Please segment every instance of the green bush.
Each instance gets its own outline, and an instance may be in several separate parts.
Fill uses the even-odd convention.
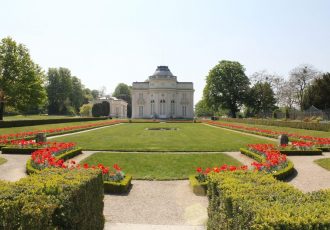
[[[284,154],[288,156],[309,156],[318,155],[322,155],[322,150],[318,149],[319,150],[280,150],[281,154]]]
[[[236,172],[225,172],[218,174],[213,173],[209,175],[208,193],[209,202],[208,213],[209,218],[207,225],[208,229],[212,230],[227,229],[286,229],[330,229],[330,190],[311,193],[312,194],[305,194],[286,183],[276,180],[270,175],[259,173],[243,171]]]
[[[3,147],[2,149],[1,147],[2,154],[30,154],[35,151],[39,149],[35,148],[21,148],[7,147]]]
[[[230,122],[234,122],[250,124],[259,125],[265,125],[272,126],[287,127],[301,129],[313,130],[324,131],[329,131],[330,129],[330,124],[320,123],[301,122],[293,121],[282,121],[267,119],[248,119],[228,118],[221,118],[222,121]]]
[[[0,128],[17,127],[28,126],[41,125],[48,124],[67,123],[72,122],[91,121],[103,120],[108,119],[103,117],[104,118],[75,118],[55,119],[51,119],[31,120],[22,120],[4,121],[0,121]]]
[[[124,179],[121,181],[120,182],[104,181],[104,191],[105,193],[116,194],[120,194],[127,193],[129,190],[131,186],[132,176],[128,174],[126,174]]]
[[[206,195],[207,187],[207,183],[209,182],[202,182],[202,183],[197,180],[196,175],[192,175],[190,176],[189,177],[189,181],[191,188],[192,186],[193,192],[193,193],[199,196],[204,196]]]
[[[103,206],[103,191],[102,176],[100,170],[74,170],[52,169],[47,169],[37,174],[24,178],[17,182],[11,183],[0,181],[0,229],[91,229],[103,229],[104,225]]]

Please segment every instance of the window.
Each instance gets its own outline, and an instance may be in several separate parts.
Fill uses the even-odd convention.
[[[186,115],[186,106],[182,106],[182,116],[185,117]]]
[[[143,117],[143,106],[139,106],[139,117]]]
[[[165,100],[163,99],[161,100],[160,101],[160,113],[161,115],[165,115]]]
[[[152,116],[155,112],[155,101],[153,100],[151,100],[151,109],[150,109]]]
[[[173,100],[171,100],[171,115],[174,115],[175,113],[175,101]]]

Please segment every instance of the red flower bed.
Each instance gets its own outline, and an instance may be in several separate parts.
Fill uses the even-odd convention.
[[[280,135],[285,134],[292,138],[301,140],[300,142],[299,140],[300,146],[301,147],[304,145],[301,143],[305,143],[305,147],[311,143],[313,143],[314,147],[329,147],[330,149],[330,138],[315,137],[311,136],[302,135],[291,133],[274,131],[270,130],[263,129],[241,125],[231,124],[219,122],[209,121],[203,121],[206,123],[212,125],[231,129],[253,133],[258,135],[262,135],[271,136],[271,137],[276,138]]]
[[[248,168],[248,166],[244,165],[239,167],[230,165],[229,166],[225,164],[219,167],[207,168],[204,170],[200,167],[199,166],[196,170],[197,174],[197,180],[200,182],[205,182],[207,178],[207,176],[210,172],[219,173],[225,171],[230,171],[247,170]]]
[[[37,133],[43,132],[47,134],[58,134],[71,131],[75,131],[92,128],[104,126],[108,125],[121,123],[123,121],[114,120],[116,121],[109,121],[93,124],[82,125],[76,126],[70,126],[66,127],[49,129],[26,132],[15,133],[13,134],[8,134],[0,135],[0,144],[4,144],[5,145],[10,144],[11,140],[16,140],[34,138]]]

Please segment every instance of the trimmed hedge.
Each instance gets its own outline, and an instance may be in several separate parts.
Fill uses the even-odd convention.
[[[330,123],[317,123],[303,122],[287,121],[283,121],[264,119],[250,119],[230,118],[221,118],[220,120],[229,122],[233,122],[249,124],[260,125],[274,126],[287,127],[300,129],[304,129],[322,131],[330,131]]]
[[[0,121],[0,128],[18,127],[27,126],[42,125],[47,124],[51,124],[64,123],[75,122],[90,121],[105,120],[109,118],[107,117],[94,118],[96,117],[92,118],[75,118],[55,119],[51,119],[31,120],[24,120],[4,121]]]
[[[17,182],[13,183],[0,181],[0,229],[29,229],[33,230],[42,229],[104,229],[103,202],[103,191],[102,176],[100,170],[74,170],[52,169],[46,169],[40,173],[24,178]]]
[[[312,194],[304,194],[289,184],[276,180],[270,175],[260,173],[239,171],[235,172],[225,172],[218,174],[213,173],[209,176],[208,193],[209,202],[207,227],[209,230],[232,229],[250,229],[254,230],[265,229],[330,229],[330,190],[311,193]]]
[[[63,159],[65,161],[74,157],[82,153],[82,148],[78,148],[67,152],[65,152],[60,155],[56,156],[57,159]],[[36,173],[40,173],[41,171],[37,169],[35,169],[32,165],[32,160],[31,158],[27,160],[26,165],[26,171],[28,175]]]
[[[131,187],[132,176],[128,174],[126,174],[123,180],[119,182],[104,181],[104,191],[105,193],[116,194],[120,194],[127,193]]]
[[[10,146],[1,148],[2,154],[30,154],[35,151],[39,149],[35,148],[19,148],[9,147]]]
[[[207,192],[206,193],[207,189],[207,186],[208,182],[205,182],[201,183],[197,180],[196,175],[193,175],[189,176],[189,178],[190,186],[192,187],[193,191],[194,194],[200,196],[205,196]]]
[[[288,161],[287,159],[288,163],[287,167],[272,174],[273,177],[279,180],[284,180],[293,175],[294,171],[294,167],[293,163],[289,160]],[[259,162],[265,162],[265,158],[264,158],[258,154],[255,153],[244,148],[240,148],[241,155],[242,154],[243,154]]]
[[[283,154],[284,154],[288,156],[309,156],[318,155],[322,155],[322,150],[318,149],[319,150],[305,150],[307,151],[301,150],[280,150],[280,153]]]

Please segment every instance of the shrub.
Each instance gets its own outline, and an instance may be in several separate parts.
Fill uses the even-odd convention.
[[[116,194],[120,194],[127,193],[129,190],[131,186],[132,176],[127,174],[122,180],[118,182],[112,181],[108,181],[104,180],[104,191],[105,193]]]
[[[46,169],[40,173],[22,179],[15,183],[0,182],[0,229],[103,229],[104,225],[103,206],[103,191],[102,176],[100,170],[74,170],[52,169]]]
[[[207,225],[208,229],[212,230],[225,229],[330,229],[330,211],[329,207],[330,201],[330,190],[311,193],[312,194],[304,194],[290,185],[276,180],[270,175],[259,173],[239,171],[241,172],[226,172],[219,174],[211,174],[209,178],[208,191],[209,204],[208,211],[209,218]]]

